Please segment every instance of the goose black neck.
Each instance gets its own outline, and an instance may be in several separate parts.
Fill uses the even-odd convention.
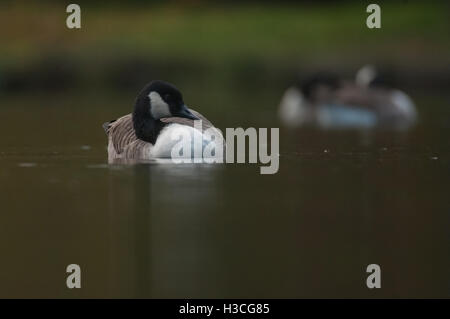
[[[166,124],[156,119],[151,115],[150,110],[149,102],[143,101],[140,99],[138,99],[133,113],[133,125],[137,138],[150,143],[155,144],[157,138],[160,132],[165,125]]]

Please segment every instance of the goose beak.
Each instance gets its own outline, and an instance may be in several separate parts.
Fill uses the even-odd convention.
[[[173,115],[184,118],[186,118],[194,120],[199,120],[199,118],[193,114],[191,112],[187,107],[188,106],[184,105],[183,106],[180,111]]]

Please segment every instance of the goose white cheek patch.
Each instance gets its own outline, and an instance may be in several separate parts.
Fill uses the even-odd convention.
[[[151,112],[152,116],[156,119],[158,119],[171,116],[171,113],[168,104],[163,100],[159,94],[159,93],[152,91],[148,96],[150,100],[151,104]]]

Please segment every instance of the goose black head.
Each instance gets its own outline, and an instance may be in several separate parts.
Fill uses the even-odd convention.
[[[152,82],[145,86],[138,96],[136,101],[135,110],[144,113],[146,113],[156,120],[167,117],[181,117],[195,120],[199,119],[191,113],[185,104],[181,93],[173,84],[158,80]]]
[[[191,112],[185,104],[181,93],[174,85],[160,80],[156,80],[149,83],[143,88],[137,97],[133,114],[133,124],[137,137],[143,140],[153,143],[155,142],[157,135],[164,125],[160,120],[161,118],[174,117],[178,117],[196,120],[200,119]]]

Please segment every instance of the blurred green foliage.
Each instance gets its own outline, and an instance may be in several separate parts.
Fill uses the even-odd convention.
[[[382,28],[377,30],[366,28],[366,2],[288,3],[212,3],[204,1],[190,1],[154,2],[134,1],[129,4],[79,1],[82,11],[82,29],[70,30],[65,25],[65,3],[57,2],[30,3],[20,2],[3,2],[0,6],[0,80],[12,74],[21,81],[28,72],[43,73],[54,64],[65,72],[49,82],[74,81],[112,82],[125,87],[132,87],[148,78],[148,71],[154,76],[169,74],[171,78],[184,79],[191,73],[209,82],[212,71],[217,82],[248,81],[264,73],[271,82],[300,68],[309,69],[321,68],[354,69],[367,62],[395,65],[407,69],[421,68],[448,69],[450,62],[450,40],[448,36],[450,30],[449,7],[446,2],[378,1],[382,9]]]
[[[113,54],[118,51],[124,53],[150,53],[169,57],[190,56],[218,62],[237,55],[248,55],[266,58],[278,58],[305,56],[311,57],[317,54],[328,56],[331,51],[351,54],[355,50],[364,50],[368,55],[372,52],[391,52],[395,49],[402,48],[403,53],[407,54],[406,46],[411,49],[422,51],[434,48],[449,53],[450,45],[448,34],[450,30],[449,6],[443,2],[391,2],[382,4],[382,29],[370,30],[364,25],[367,16],[365,3],[347,2],[343,4],[309,5],[282,4],[208,5],[204,3],[191,3],[177,2],[165,5],[121,5],[117,3],[92,6],[82,4],[82,30],[68,30],[65,25],[66,14],[64,4],[59,2],[39,4],[35,3],[15,2],[3,5],[0,12],[2,48],[2,57],[30,57],[43,51],[56,49],[69,50],[76,54]]]

